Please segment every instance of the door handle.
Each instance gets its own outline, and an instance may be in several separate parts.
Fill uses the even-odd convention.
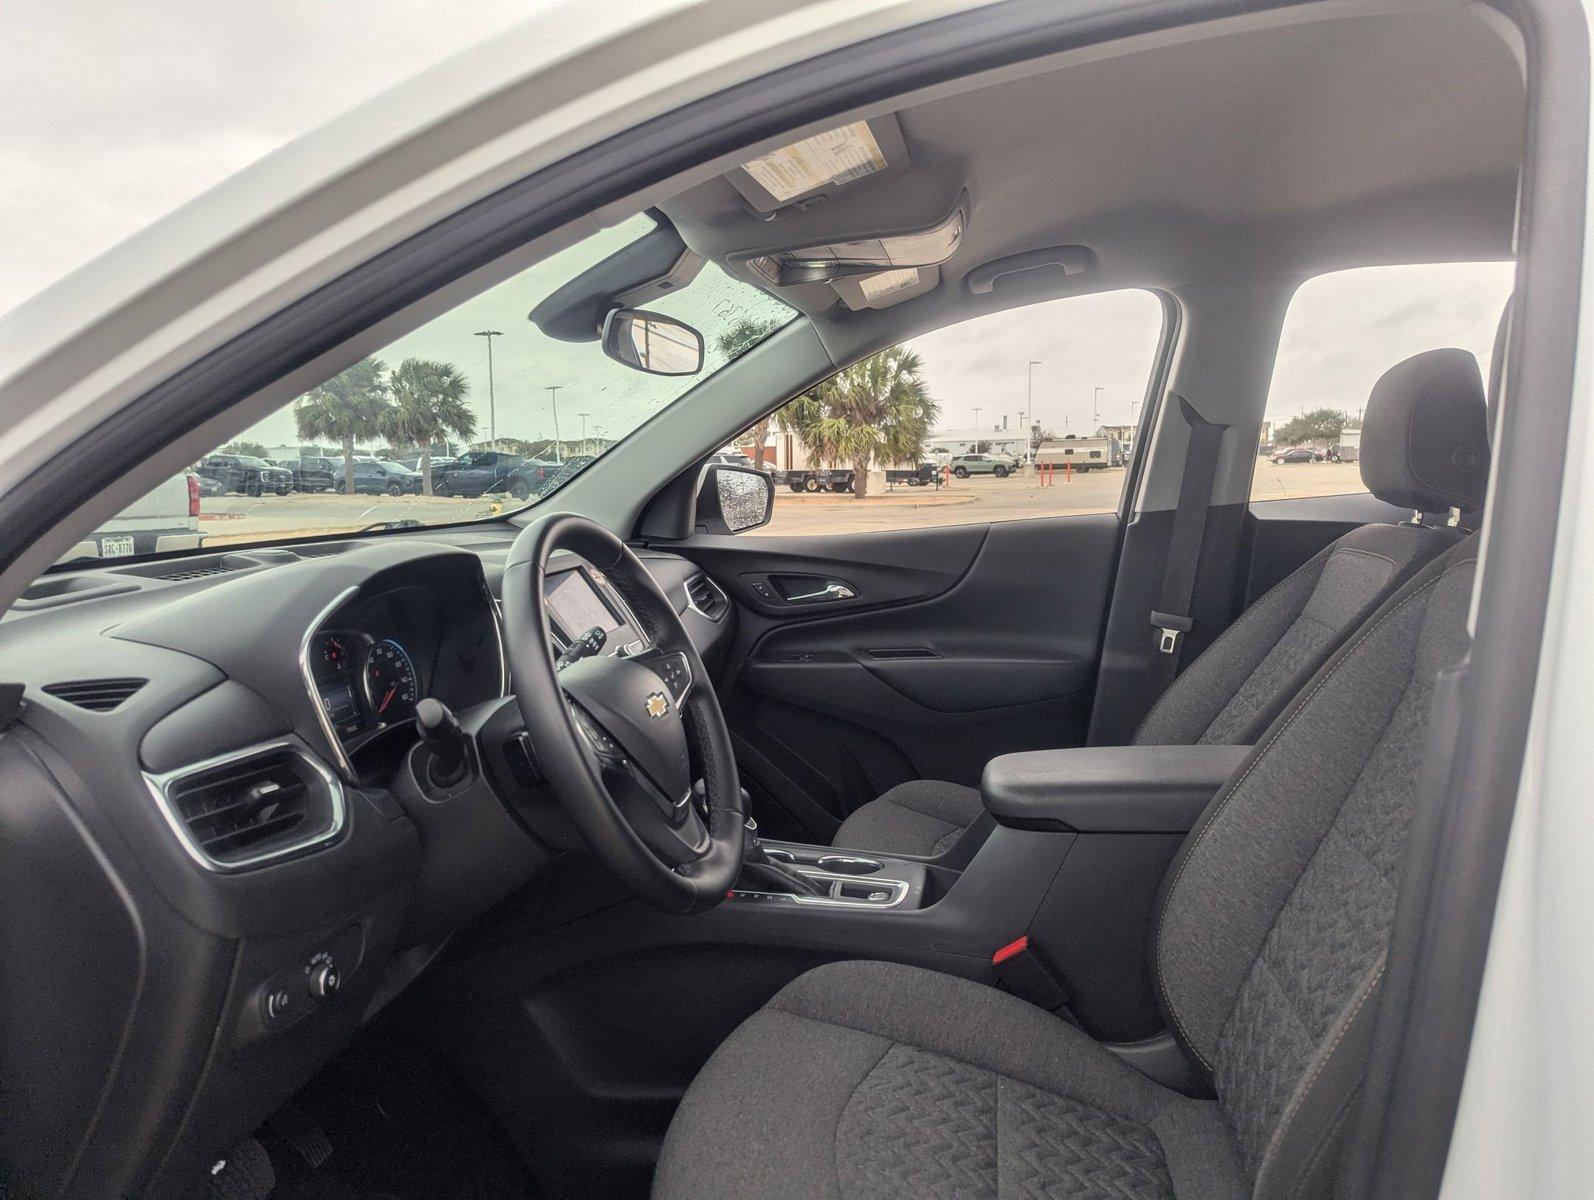
[[[839,581],[831,581],[823,588],[817,591],[787,596],[787,603],[812,603],[841,601],[856,598],[857,593],[850,586]]]

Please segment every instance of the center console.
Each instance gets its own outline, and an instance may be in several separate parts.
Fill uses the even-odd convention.
[[[817,887],[811,891],[782,890],[780,878],[772,874],[759,880],[741,879],[728,897],[730,901],[792,904],[836,908],[887,910],[917,910],[924,906],[929,867],[923,862],[867,853],[783,842],[758,842],[767,859]]]

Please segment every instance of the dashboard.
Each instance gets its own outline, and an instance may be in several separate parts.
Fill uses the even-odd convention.
[[[14,1012],[0,996],[0,1105],[19,1116],[0,1130],[0,1159],[32,1179],[96,1181],[105,1194],[163,1194],[205,1169],[281,1105],[468,922],[536,881],[563,854],[582,845],[520,742],[525,730],[507,671],[497,592],[514,530],[462,530],[221,553],[59,574],[0,620],[0,650],[23,703],[0,739],[0,825],[27,842],[8,858],[0,907],[0,946],[19,983],[12,995],[52,995],[53,1003]],[[604,654],[624,653],[640,640],[632,615],[600,573],[573,555],[558,555],[546,574],[550,652],[601,629]],[[410,760],[423,751],[414,706],[430,696],[451,708],[481,759],[471,785],[441,798],[417,789]],[[690,596],[708,578],[685,558],[645,550],[643,560],[713,672],[733,639],[732,606],[721,596],[710,617]]]

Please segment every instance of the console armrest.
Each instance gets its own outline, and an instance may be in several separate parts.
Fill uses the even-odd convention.
[[[1205,807],[1252,751],[1250,745],[1098,747],[1006,754],[988,762],[980,785],[984,805],[1000,824],[1017,828],[1102,833],[1188,832]]]

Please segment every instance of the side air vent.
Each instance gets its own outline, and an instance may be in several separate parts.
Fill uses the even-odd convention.
[[[44,692],[86,710],[97,712],[108,712],[117,708],[148,683],[145,678],[121,677],[49,684],[42,687]]]
[[[698,574],[686,583],[686,592],[689,606],[705,617],[716,622],[722,619],[729,607],[728,597],[713,580],[705,574]]]
[[[344,824],[344,803],[341,785],[327,769],[294,742],[283,742],[240,752],[149,780],[151,787],[188,850],[203,866],[226,871],[248,868],[309,849],[338,836]]]

